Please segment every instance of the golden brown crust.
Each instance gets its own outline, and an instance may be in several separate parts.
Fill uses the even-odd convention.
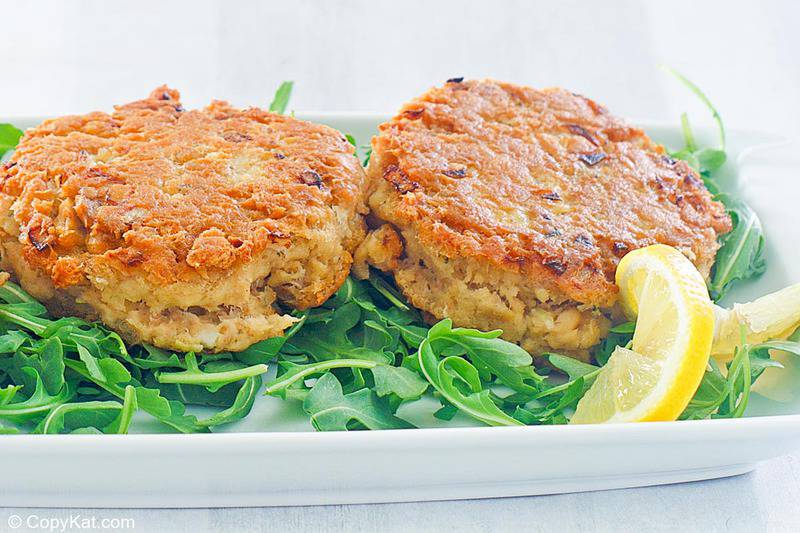
[[[673,160],[641,130],[630,126],[587,98],[559,89],[537,90],[494,81],[449,82],[405,104],[398,115],[383,125],[373,141],[373,155],[368,171],[373,189],[369,205],[379,217],[413,233],[421,244],[446,257],[471,259],[526,277],[532,286],[542,287],[566,300],[609,308],[617,298],[613,275],[619,259],[630,250],[658,242],[678,247],[692,259],[704,275],[708,274],[718,247],[715,237],[731,228],[722,204],[714,202],[697,174],[685,162]]]
[[[111,115],[99,112],[50,120],[26,132],[11,160],[0,169],[0,265],[12,269],[24,287],[54,312],[100,319],[133,342],[143,341],[178,350],[240,350],[264,338],[280,334],[296,320],[277,305],[278,300],[298,308],[321,305],[347,277],[355,248],[364,236],[366,176],[345,137],[333,129],[256,109],[238,110],[221,101],[197,111],[183,110],[177,91],[160,86],[147,99],[117,107]]]
[[[102,266],[143,275],[154,285],[168,284],[197,275],[207,276],[249,260],[274,243],[287,242],[334,221],[331,206],[358,210],[364,185],[363,174],[348,142],[333,129],[256,109],[238,110],[223,102],[214,102],[204,110],[185,111],[181,105],[178,92],[161,86],[146,99],[117,107],[112,115],[100,112],[54,119],[27,131],[12,159],[0,173],[0,192],[16,198],[13,208],[27,262],[50,275],[58,288],[83,283],[87,272]],[[319,304],[315,298],[298,305]]]

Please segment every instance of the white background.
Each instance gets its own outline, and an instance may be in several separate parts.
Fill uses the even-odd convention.
[[[162,82],[181,90],[187,107],[202,106],[214,97],[242,105],[265,105],[282,79],[294,79],[296,88],[291,108],[304,111],[394,111],[404,100],[452,76],[490,77],[537,86],[560,85],[594,98],[622,116],[677,122],[680,111],[691,110],[694,123],[708,123],[709,117],[684,89],[656,67],[663,62],[681,70],[705,90],[731,127],[754,128],[795,135],[800,133],[800,3],[789,1],[516,1],[350,0],[335,2],[292,0],[266,2],[137,0],[115,1],[2,1],[0,116],[50,115],[110,108],[112,104],[142,97]],[[663,487],[560,496],[483,501],[314,508],[132,511],[82,511],[83,515],[136,517],[137,530],[199,531],[205,529],[306,531],[423,531],[564,530],[800,531],[800,453],[764,464],[756,473],[730,479]],[[11,513],[27,516],[35,511],[3,508],[0,512],[0,531]],[[69,511],[38,510],[40,516],[66,517]]]

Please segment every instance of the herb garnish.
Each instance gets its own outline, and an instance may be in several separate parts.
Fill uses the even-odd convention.
[[[277,90],[268,108],[271,113],[284,114],[290,100],[293,88],[293,81],[283,81]]]
[[[0,159],[8,152],[14,149],[16,146],[23,133],[22,131],[10,124],[0,124]]]
[[[726,160],[726,138],[724,126],[720,115],[705,94],[694,84],[680,73],[668,67],[662,67],[674,76],[703,102],[712,114],[717,126],[719,141],[719,149],[698,147],[686,113],[681,115],[681,123],[685,146],[682,150],[670,152],[671,156],[686,161],[699,172],[706,186],[715,199],[724,204],[732,222],[732,231],[719,237],[720,248],[717,254],[708,285],[712,299],[719,300],[725,296],[735,281],[753,278],[763,273],[766,267],[764,256],[764,236],[759,218],[745,202],[721,191],[712,174],[723,166]]]
[[[743,331],[742,339],[734,354],[733,359],[726,365],[727,370],[724,375],[713,357],[709,362],[709,366],[694,397],[679,419],[728,418],[742,417],[749,401],[751,386],[768,367],[783,367],[779,362],[771,359],[770,352],[774,350],[800,355],[800,329],[784,341],[773,341],[752,345],[745,344]]]

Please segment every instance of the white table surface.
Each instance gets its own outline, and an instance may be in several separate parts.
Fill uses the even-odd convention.
[[[3,22],[0,116],[48,115],[99,109],[142,96],[163,82],[182,90],[187,107],[203,105],[211,98],[227,99],[238,105],[265,105],[282,79],[297,82],[292,107],[305,111],[357,111],[392,112],[406,99],[453,76],[490,77],[537,86],[561,85],[594,98],[622,116],[677,121],[681,111],[690,110],[694,124],[709,124],[709,117],[691,96],[656,67],[663,62],[681,70],[705,90],[730,126],[762,129],[792,135],[800,135],[800,29],[800,4],[789,0],[750,2],[673,0],[669,2],[605,1],[516,1],[346,0],[335,2],[292,0],[269,2],[130,0],[111,2],[83,1],[2,2],[0,10]],[[287,531],[502,531],[506,530],[615,531],[679,530],[684,531],[800,531],[800,451],[761,465],[754,473],[729,479],[659,487],[543,497],[428,503],[290,508],[182,510],[112,510],[0,509],[0,531],[7,527],[9,517],[68,518],[72,515],[134,518],[137,531],[274,530]]]

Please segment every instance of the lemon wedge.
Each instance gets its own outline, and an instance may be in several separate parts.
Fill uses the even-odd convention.
[[[621,261],[616,272],[616,283],[619,288],[619,301],[627,317],[637,323],[630,349],[618,347],[598,375],[595,381],[578,404],[570,423],[608,423],[675,420],[687,406],[699,385],[709,360],[714,332],[714,310],[703,277],[686,257],[674,248],[664,245],[654,245],[628,253]]]
[[[749,345],[776,339],[786,338],[800,326],[800,283],[759,298],[749,303],[735,304],[730,310],[715,306],[714,309],[716,320],[714,338],[711,354],[720,361],[727,361],[731,359],[736,348],[741,342],[740,326],[744,328],[745,340]]]

